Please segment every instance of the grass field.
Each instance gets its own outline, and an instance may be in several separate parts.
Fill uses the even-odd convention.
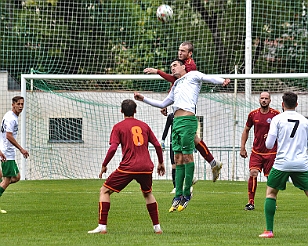
[[[87,231],[96,228],[98,221],[97,214],[99,189],[103,180],[53,180],[51,181],[21,181],[17,184],[11,185],[0,199],[1,208],[7,210],[8,214],[0,214],[0,245],[69,245],[73,246],[118,245],[241,245],[307,245],[308,239],[307,226],[308,228],[307,199],[303,192],[289,184],[286,191],[280,192],[278,200],[278,207],[275,220],[275,239],[262,239],[258,237],[265,227],[265,220],[263,212],[263,206],[265,191],[265,183],[259,183],[256,199],[256,209],[252,211],[244,211],[244,206],[247,201],[247,183],[222,181],[215,183],[208,181],[200,181],[195,185],[194,196],[185,211],[181,212],[168,213],[172,197],[169,193],[171,189],[171,181],[154,181],[153,191],[159,204],[160,216],[160,222],[164,232],[161,236],[153,233],[152,225],[146,209],[144,200],[137,184],[133,181],[122,193],[111,195],[111,207],[108,220],[108,235],[88,235]]]

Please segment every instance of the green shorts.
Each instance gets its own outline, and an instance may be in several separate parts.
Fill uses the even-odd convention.
[[[278,170],[274,168],[272,168],[268,177],[267,184],[270,187],[279,190],[285,190],[286,188],[286,183],[289,179],[290,176],[291,178],[294,186],[302,190],[307,191],[308,191],[308,171],[304,172],[287,172]]]
[[[175,154],[179,153],[188,154],[192,154],[195,147],[194,140],[198,125],[198,122],[196,116],[192,115],[194,116],[184,116],[174,117],[172,128],[172,148]]]
[[[2,169],[3,177],[16,177],[18,175],[19,171],[17,164],[15,161],[16,160],[8,160],[4,162],[2,162]]]

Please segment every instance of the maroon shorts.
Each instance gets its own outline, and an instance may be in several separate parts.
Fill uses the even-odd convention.
[[[249,165],[249,169],[257,169],[260,173],[263,169],[264,176],[268,176],[271,169],[273,165],[276,155],[277,154],[272,154],[262,155],[252,152],[250,156]]]
[[[111,173],[109,177],[106,180],[104,184],[105,187],[115,192],[119,192],[125,188],[132,180],[136,180],[140,185],[140,187],[143,193],[148,193],[152,191],[152,174],[140,174],[128,173],[122,172],[117,169],[115,171]]]

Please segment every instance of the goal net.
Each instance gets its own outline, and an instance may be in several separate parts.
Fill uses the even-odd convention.
[[[174,0],[170,1],[146,0],[121,0],[99,1],[89,0],[71,1],[57,0],[17,1],[5,0],[0,2],[1,21],[0,26],[0,55],[1,115],[10,109],[11,99],[15,94],[20,94],[21,74],[58,74],[52,78],[26,78],[27,115],[25,143],[30,152],[30,157],[26,164],[25,179],[81,178],[94,178],[98,175],[101,163],[108,148],[109,136],[113,125],[122,119],[120,104],[125,98],[133,98],[133,91],[141,91],[156,99],[163,99],[167,94],[170,85],[158,77],[146,79],[132,78],[128,75],[142,75],[145,67],[154,67],[169,73],[170,61],[176,57],[179,45],[184,41],[191,41],[194,45],[193,56],[199,71],[209,74],[245,74],[248,65],[253,74],[282,74],[307,73],[308,59],[307,0],[283,1],[279,0],[263,1],[252,1],[250,9],[252,14],[251,19],[247,19],[247,1],[223,0]],[[224,162],[224,166],[221,178],[225,180],[246,180],[248,173],[248,160],[239,157],[240,138],[248,113],[253,109],[259,107],[258,101],[259,93],[266,89],[272,93],[272,107],[279,110],[281,106],[281,96],[284,91],[291,90],[300,94],[298,111],[308,116],[304,106],[307,90],[307,78],[300,77],[284,76],[254,78],[247,82],[244,77],[238,79],[236,89],[234,79],[227,88],[211,85],[204,85],[199,99],[197,115],[203,127],[199,133],[213,153],[215,158]],[[136,117],[149,124],[160,140],[166,119],[158,110],[139,102]],[[199,154],[195,154],[196,162],[196,176],[201,179],[211,179],[211,172],[209,166]],[[171,5],[174,15],[169,23],[161,23],[156,18],[156,8],[163,3]],[[165,153],[167,175],[162,179],[172,179],[168,148]],[[109,167],[109,171],[113,170],[119,163],[121,155],[119,150]],[[81,74],[89,77],[69,79],[58,78],[64,74]],[[115,75],[106,79],[91,78],[92,74]],[[246,146],[249,152],[253,137],[252,131]],[[246,60],[245,54],[247,47],[251,50],[251,58]],[[117,75],[127,75],[127,78],[117,79]],[[154,162],[156,157],[154,151],[150,149]],[[247,27],[251,28],[250,37],[247,33]],[[249,83],[251,91],[247,91],[246,84]],[[169,136],[166,141],[167,148],[169,143]]]
[[[253,73],[294,73],[307,72],[307,0],[284,1],[280,0],[252,1],[238,0],[168,0],[164,1],[156,0],[81,0],[77,1],[55,0],[18,1],[4,0],[0,2],[1,18],[1,51],[0,59],[1,69],[6,69],[14,78],[18,78],[21,73],[30,73],[31,68],[34,73],[97,74],[141,74],[145,67],[155,67],[168,71],[170,60],[176,57],[179,44],[185,41],[191,41],[194,45],[193,56],[200,71],[210,74],[216,74],[233,73],[235,64],[239,66],[239,72],[244,72],[245,64],[245,57],[246,23],[250,23],[251,35]],[[163,3],[171,5],[174,13],[173,18],[169,23],[160,23],[156,17],[156,8]],[[246,18],[246,8],[250,8],[251,19]],[[246,6],[246,2],[252,2],[251,7]]]
[[[120,112],[121,102],[125,99],[133,99],[133,89],[117,91],[115,83],[127,81],[136,84],[132,87],[139,89],[149,97],[162,100],[167,96],[167,92],[157,92],[153,89],[149,91],[142,89],[150,85],[156,87],[161,83],[168,83],[158,79],[159,75],[137,75],[133,76],[101,75],[23,75],[23,81],[30,89],[24,94],[27,100],[26,111],[26,145],[30,150],[31,156],[26,165],[26,178],[30,179],[77,178],[93,178],[97,176],[100,170],[102,161],[109,147],[109,137],[113,125],[122,120],[123,116]],[[198,135],[205,141],[216,160],[220,160],[225,164],[220,178],[224,180],[246,180],[248,173],[248,164],[246,159],[242,159],[239,154],[241,134],[250,110],[259,107],[259,93],[251,94],[251,103],[248,104],[244,93],[226,91],[218,93],[213,92],[219,86],[211,85],[204,85],[197,107],[197,116],[199,120]],[[141,102],[137,102],[137,118],[149,124],[159,140],[161,138],[166,120],[158,108],[154,108]],[[199,179],[211,179],[211,168],[199,154],[195,154],[195,176]],[[299,91],[299,112],[308,116],[307,103],[307,95],[303,89],[292,87],[283,89]],[[171,165],[169,157],[169,150],[170,139],[169,136],[166,140],[166,150],[164,154],[167,173],[163,179],[171,179]],[[273,92],[271,96],[272,100],[271,107],[280,110],[282,92]],[[120,148],[108,167],[108,174],[116,168],[121,160],[122,154]],[[105,83],[107,90],[90,90],[82,87],[100,83]],[[276,81],[272,78],[283,76],[280,74],[270,74],[266,80],[270,85]],[[149,149],[154,163],[157,163],[155,150],[151,145]],[[64,90],[56,90],[52,87],[58,83],[67,88]],[[246,146],[249,153],[252,143],[252,132],[251,137]],[[79,90],[73,90],[67,89],[74,85],[79,83]],[[307,74],[299,74],[298,77],[308,77]],[[261,79],[257,78],[253,80],[259,83]],[[154,179],[161,179],[155,174]],[[45,79],[35,79],[40,76]],[[263,74],[256,76],[267,77]],[[233,87],[238,80],[234,80]],[[228,75],[235,77],[240,75]],[[167,110],[172,111],[171,107]]]

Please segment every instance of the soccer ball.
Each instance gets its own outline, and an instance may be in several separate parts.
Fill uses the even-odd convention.
[[[172,8],[168,5],[162,5],[157,8],[156,15],[159,21],[164,22],[164,23],[169,21],[171,20],[173,15],[173,11]]]

